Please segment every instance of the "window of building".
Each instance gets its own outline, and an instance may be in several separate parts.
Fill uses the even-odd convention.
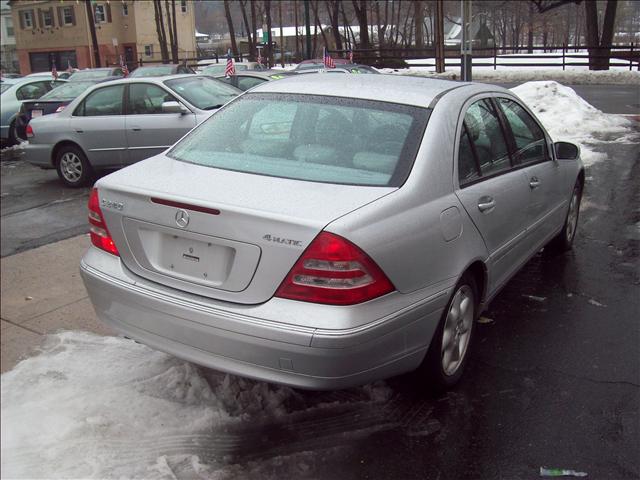
[[[145,53],[145,57],[146,56],[150,57],[153,56],[153,45],[145,45],[144,49]]]
[[[106,17],[105,6],[103,5],[95,5],[95,23],[106,23]]]
[[[181,0],[180,6],[182,14],[187,12],[187,1],[185,0]]]
[[[127,3],[123,3],[122,6],[122,15],[124,16],[128,16],[128,5]]]
[[[53,17],[52,10],[43,10],[42,12],[41,10],[42,20],[42,26],[45,27],[49,28],[53,27]]]
[[[11,17],[7,17],[6,20],[6,32],[7,36],[14,36],[14,31],[12,18]]]
[[[23,23],[23,28],[27,29],[31,29],[34,28],[34,19],[33,12],[34,11],[30,10],[29,11],[25,11],[21,12],[21,16]]]
[[[73,25],[74,23],[74,18],[73,7],[62,7],[62,15],[63,25]]]

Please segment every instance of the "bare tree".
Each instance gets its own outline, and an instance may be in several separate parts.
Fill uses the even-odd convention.
[[[169,33],[169,44],[171,51],[171,59],[174,64],[178,63],[178,53],[177,36],[175,12],[175,0],[172,0],[172,7],[170,10],[170,4],[169,0],[165,0],[165,8],[167,16],[168,29]]]
[[[101,62],[97,39],[93,10],[93,6],[90,0],[85,0],[85,5],[87,16],[88,23],[91,36],[92,46],[92,50],[94,55],[95,67],[97,68],[101,67]]]
[[[587,44],[591,47],[607,47],[603,49],[589,48],[589,70],[609,70],[611,47],[613,39],[615,20],[617,5],[617,0],[608,0],[606,4],[602,30],[602,34],[599,33],[598,24],[598,10],[596,2],[585,2]]]
[[[317,0],[310,2],[311,7],[314,14],[314,19],[316,27],[319,29],[323,39],[324,47],[328,49],[329,46],[326,34],[322,26],[320,19],[318,9],[319,11],[319,3]]]
[[[239,54],[236,41],[234,27],[229,5],[229,0],[224,0],[224,7],[230,36],[232,55],[237,59],[239,58]]]
[[[337,50],[343,50],[342,39],[339,27],[339,0],[331,0],[325,2],[326,9],[329,15],[330,22],[335,44]]]
[[[359,25],[359,48],[366,49],[370,48],[369,31],[368,27],[367,12],[366,8],[367,6],[367,0],[352,0],[353,5],[356,17],[357,17]]]
[[[268,67],[272,67],[274,63],[273,58],[273,54],[272,47],[273,43],[272,38],[272,30],[271,7],[271,0],[264,0],[264,6],[266,18],[267,28],[267,57]]]
[[[240,6],[244,24],[246,29],[247,33],[249,52],[250,56],[255,59],[257,55],[256,54],[256,42],[255,31],[251,29],[248,19],[246,7],[247,0],[240,0]]]
[[[424,8],[422,0],[414,0],[414,10],[415,32],[415,44],[417,48],[424,48]]]
[[[154,0],[153,2],[157,35],[161,51],[162,63],[169,63],[169,54],[167,44],[167,38],[164,23],[164,17],[163,13],[161,0]]]

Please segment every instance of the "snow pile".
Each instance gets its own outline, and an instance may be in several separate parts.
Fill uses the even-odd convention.
[[[554,141],[568,141],[580,145],[582,161],[587,165],[605,157],[605,155],[594,151],[593,147],[599,143],[615,141],[619,142],[638,140],[633,138],[630,121],[618,115],[606,114],[591,105],[583,99],[572,89],[553,81],[538,81],[522,84],[510,90],[522,99],[544,125]]]
[[[233,445],[235,438],[224,432],[235,426],[287,415],[287,403],[297,401],[306,407],[302,394],[291,389],[203,370],[188,363],[128,340],[115,337],[102,337],[82,332],[65,332],[47,337],[39,355],[26,359],[9,372],[2,375],[1,406],[1,478],[173,478],[170,472],[182,470],[191,477],[201,472],[219,478],[218,473],[235,471],[220,460]],[[379,385],[357,389],[364,401],[375,402],[388,397],[388,387]]]

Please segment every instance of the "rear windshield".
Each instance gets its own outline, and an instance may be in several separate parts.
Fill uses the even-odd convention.
[[[399,186],[403,184],[411,169],[430,113],[429,109],[383,102],[335,97],[266,93],[248,93],[215,114],[175,146],[169,153],[170,157],[187,162],[217,168],[278,177],[329,183],[374,186]]]
[[[76,98],[78,96],[88,88],[96,84],[95,82],[87,81],[76,81],[72,82],[69,82],[54,89],[41,97],[40,100],[67,100]]]
[[[111,75],[111,69],[105,69],[103,70],[89,70],[76,72],[71,75],[69,79],[74,81],[85,80],[99,79],[103,79]]]
[[[236,88],[214,79],[204,76],[196,76],[192,76],[169,80],[164,82],[169,88],[177,93],[193,105],[202,110],[210,110],[219,108],[226,103],[242,92]]]
[[[211,75],[225,73],[226,67],[226,62],[224,63],[208,66],[202,70],[203,74]],[[247,65],[240,64],[234,63],[234,69],[237,71],[244,71],[248,70]]]
[[[131,73],[130,77],[134,78],[143,77],[164,76],[172,74],[174,67],[171,65],[159,65],[161,66],[146,67],[142,67],[135,70]]]

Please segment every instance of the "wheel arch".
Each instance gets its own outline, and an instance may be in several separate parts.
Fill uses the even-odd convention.
[[[57,143],[52,150],[51,159],[51,164],[54,168],[56,167],[58,152],[65,146],[71,146],[77,148],[86,156],[86,153],[79,144],[73,141],[69,140],[62,140]]]
[[[475,281],[479,296],[477,303],[478,310],[477,315],[479,316],[485,306],[485,302],[487,297],[488,275],[486,264],[482,260],[478,259],[467,266],[467,267],[460,276],[461,279],[466,274],[471,275]]]

